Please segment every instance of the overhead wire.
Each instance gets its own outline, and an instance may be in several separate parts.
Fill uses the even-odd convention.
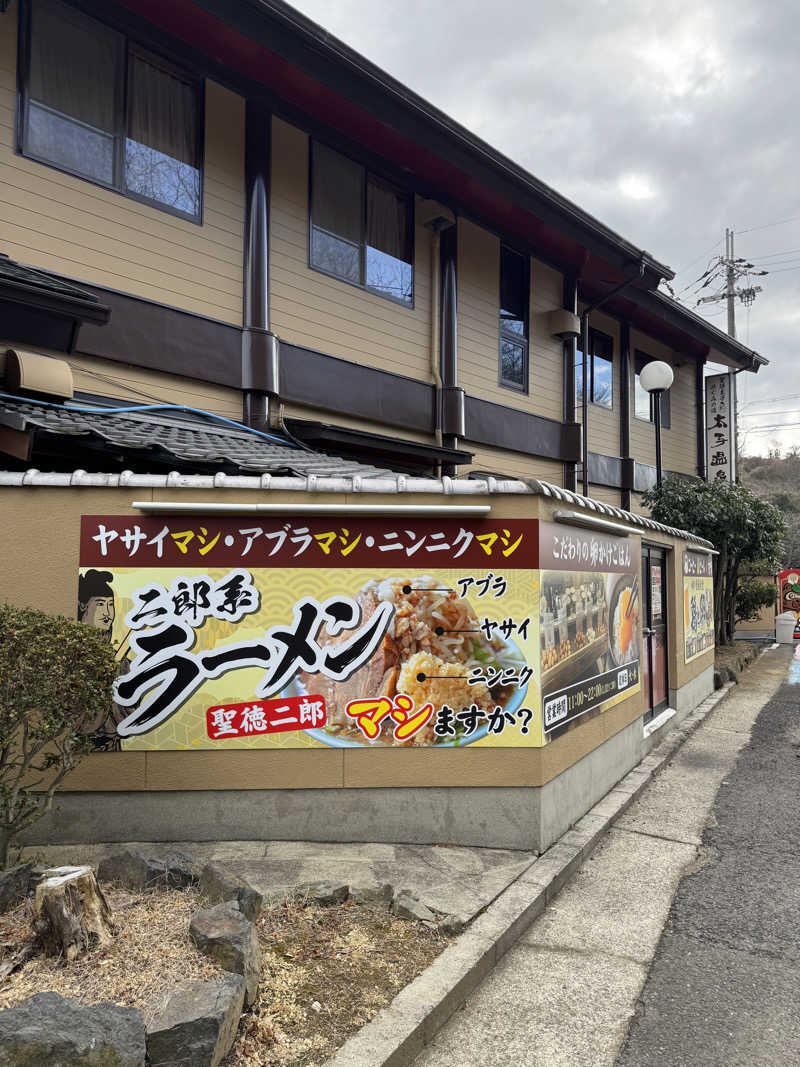
[[[778,226],[788,224],[788,223],[800,220],[800,215],[799,215],[757,226],[735,231],[736,235],[744,234]]]

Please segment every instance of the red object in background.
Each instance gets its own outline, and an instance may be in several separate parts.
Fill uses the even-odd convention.
[[[792,568],[781,571],[778,576],[779,594],[778,612],[792,611],[800,616],[800,568]]]
[[[245,702],[213,706],[206,710],[207,736],[213,740],[255,736],[320,727],[326,725],[326,710],[324,697],[314,694],[308,696]]]

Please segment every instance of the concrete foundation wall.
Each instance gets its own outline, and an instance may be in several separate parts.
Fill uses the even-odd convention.
[[[662,729],[646,737],[639,717],[543,786],[468,786],[338,789],[260,789],[124,792],[74,792],[59,794],[55,810],[23,835],[25,845],[131,841],[290,840],[464,845],[544,851],[621,779],[673,728],[713,690],[713,668],[671,695],[678,712]]]

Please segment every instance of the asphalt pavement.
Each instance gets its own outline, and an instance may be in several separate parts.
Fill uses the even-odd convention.
[[[800,1067],[800,966],[798,962],[799,891],[800,686],[783,686],[790,668],[791,648],[769,650],[741,679],[620,818],[591,857],[415,1061],[415,1067],[658,1067]]]
[[[681,880],[618,1063],[620,1067],[793,1067],[800,1064],[800,684],[796,683],[784,684],[760,712],[749,742],[719,790],[694,869]],[[794,662],[789,677],[799,676]]]

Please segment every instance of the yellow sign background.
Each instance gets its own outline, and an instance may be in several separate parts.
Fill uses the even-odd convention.
[[[296,601],[307,595],[321,601],[335,594],[354,597],[369,580],[388,578],[413,579],[432,574],[440,585],[458,590],[457,579],[464,577],[464,568],[389,571],[377,576],[373,568],[333,569],[300,568],[276,570],[249,568],[262,599],[259,610],[234,624],[210,618],[196,629],[196,642],[192,651],[221,648],[230,643],[261,638],[269,627],[291,622]],[[264,673],[260,668],[241,668],[205,682],[168,720],[146,734],[122,739],[123,751],[214,749],[326,748],[326,744],[302,730],[212,740],[206,733],[206,709],[256,699],[255,690]],[[521,706],[534,712],[525,735],[518,726],[507,726],[501,734],[488,734],[471,743],[483,747],[536,747],[544,744],[539,683],[539,571],[511,570],[504,573],[507,586],[502,597],[469,595],[465,597],[479,618],[530,620],[526,639],[514,633],[510,638],[519,648],[532,672]],[[123,619],[132,608],[134,591],[154,582],[168,588],[173,579],[207,574],[213,580],[223,579],[232,568],[174,568],[111,567],[116,612],[113,630],[114,646],[124,645],[128,633]],[[444,738],[440,743],[442,749],[453,744]]]

